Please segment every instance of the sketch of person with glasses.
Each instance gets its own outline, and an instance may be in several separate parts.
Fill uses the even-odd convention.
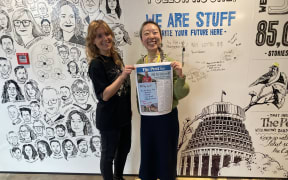
[[[89,93],[89,88],[88,84],[84,81],[80,79],[76,79],[71,86],[71,88],[72,94],[76,102],[76,103],[72,104],[80,110],[80,111],[89,112],[92,110],[92,105],[87,103],[90,94]]]
[[[24,124],[20,126],[19,129],[19,138],[21,143],[30,143],[33,141],[31,140],[35,140],[37,137],[35,133],[32,128],[28,125],[26,124]]]
[[[12,16],[12,21],[14,29],[14,36],[15,40],[18,44],[27,48],[31,47],[33,44],[42,39],[42,36],[46,35],[42,32],[42,31],[40,27],[36,22],[32,14],[29,10],[25,9],[19,9],[15,11]]]
[[[70,61],[67,65],[68,71],[70,74],[72,78],[77,78],[81,77],[79,75],[79,68],[78,64],[74,61]]]
[[[44,115],[44,119],[47,124],[51,126],[59,123],[63,121],[64,117],[64,115],[60,114],[59,107],[60,109],[61,102],[58,91],[54,88],[50,87],[46,87],[42,89],[41,96],[42,105],[44,108],[46,113]]]

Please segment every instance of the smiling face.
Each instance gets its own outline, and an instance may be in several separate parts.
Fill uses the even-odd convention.
[[[40,151],[45,154],[47,153],[47,151],[46,146],[42,143],[38,143],[38,147],[39,151]]]
[[[72,130],[76,133],[83,133],[85,123],[83,122],[79,114],[76,113],[72,115],[71,118],[71,126]]]
[[[65,5],[61,7],[60,20],[60,27],[63,31],[68,32],[72,32],[74,31],[76,22],[75,15],[72,8],[68,5]]]
[[[103,27],[99,27],[96,31],[96,36],[94,40],[94,44],[99,48],[100,52],[100,54],[105,55],[106,55],[106,56],[110,54],[110,49],[112,48],[112,44],[113,40],[112,39],[112,35],[106,31]]]
[[[26,87],[26,91],[30,98],[35,98],[36,96],[36,91],[31,84],[27,84]]]
[[[11,55],[13,53],[14,49],[14,47],[11,39],[7,38],[3,38],[2,41],[2,47],[6,54]]]
[[[0,27],[6,29],[7,28],[8,20],[6,16],[4,15],[6,14],[0,13]]]
[[[16,31],[17,34],[21,36],[32,36],[32,29],[33,29],[31,21],[26,13],[25,13],[17,19],[13,21],[14,27]]]
[[[67,141],[65,145],[64,146],[65,150],[69,153],[68,154],[72,152],[73,150],[73,145],[71,141]]]
[[[84,7],[86,11],[90,14],[94,13],[99,9],[100,5],[100,1],[98,0],[82,0],[83,4]]]
[[[159,47],[162,41],[160,34],[159,28],[155,25],[151,23],[147,23],[143,28],[141,33],[142,37],[142,43],[144,46],[148,51],[148,52],[151,51],[153,52],[158,51],[158,47]]]
[[[8,86],[7,93],[8,91],[9,99],[11,99],[12,100],[16,98],[17,94],[16,87],[14,83],[10,83]]]
[[[0,73],[4,75],[7,75],[9,72],[11,68],[11,65],[8,60],[0,60]]]
[[[59,109],[60,103],[56,90],[52,89],[47,89],[43,91],[43,95],[41,96],[43,96],[42,101],[43,99],[43,107],[44,107],[46,112],[51,115],[56,114],[57,114]]]
[[[86,153],[88,150],[88,146],[86,141],[81,141],[78,146],[79,149],[81,153]]]
[[[124,38],[123,40],[124,35],[123,31],[118,27],[114,29],[115,40],[119,43],[124,40]]]
[[[19,81],[21,83],[25,83],[28,78],[28,75],[25,69],[23,68],[19,68],[21,69],[18,69],[15,75],[16,75],[17,79],[17,81]]]
[[[54,152],[52,153],[59,154],[61,153],[61,147],[59,142],[53,142],[55,141],[51,142],[51,150]]]
[[[45,3],[43,2],[39,2],[38,5],[38,11],[39,15],[42,15],[43,16],[47,14],[48,10]]]
[[[115,0],[108,0],[108,6],[111,10],[115,10],[117,5],[117,1]]]
[[[18,109],[14,106],[11,106],[8,110],[9,117],[13,120],[17,119],[19,117],[19,113]]]
[[[26,146],[24,150],[26,154],[29,158],[29,159],[33,157],[32,156],[33,152],[31,147],[30,146]]]

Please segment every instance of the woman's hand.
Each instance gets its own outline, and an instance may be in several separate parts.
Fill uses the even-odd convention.
[[[124,80],[125,79],[126,79],[128,75],[130,75],[133,70],[135,70],[135,67],[132,65],[126,65],[122,70],[122,72],[120,76],[122,76]]]
[[[182,72],[182,64],[180,62],[174,61],[171,63],[171,67],[175,70],[177,75],[179,78],[183,78],[184,76]]]

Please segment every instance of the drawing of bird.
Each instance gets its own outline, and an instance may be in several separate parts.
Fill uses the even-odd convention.
[[[279,65],[278,63],[274,63],[269,69],[269,72],[268,72],[264,74],[256,80],[256,81],[249,85],[249,87],[255,86],[259,84],[263,84],[266,85],[270,84],[274,81],[277,80],[280,75],[279,69]]]

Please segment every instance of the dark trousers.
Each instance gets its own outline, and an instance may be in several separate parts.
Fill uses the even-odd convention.
[[[178,112],[176,107],[169,113],[164,115],[156,116],[141,116],[141,160],[139,173],[139,177],[143,180],[156,180],[158,177],[161,180],[176,180],[177,152],[177,147],[178,143],[179,131]]]
[[[100,167],[101,173],[104,179],[105,180],[112,180],[113,178],[113,160],[114,162],[114,177],[122,178],[123,174],[124,167],[126,162],[126,159],[131,147],[131,123],[129,123],[129,124],[125,126],[115,130],[107,131],[100,131],[101,137],[101,144],[102,148],[101,152]]]

